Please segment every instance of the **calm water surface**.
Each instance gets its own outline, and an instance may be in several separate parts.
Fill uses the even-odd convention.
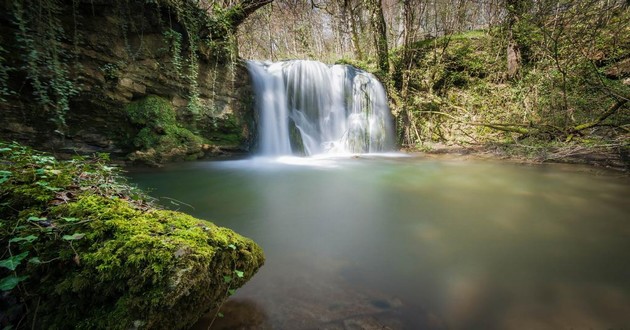
[[[436,160],[408,157],[365,157],[338,159],[300,159],[220,161],[179,164],[156,170],[139,170],[129,173],[132,182],[148,189],[166,205],[231,228],[261,244],[268,260],[259,273],[223,306],[224,317],[215,322],[212,328],[285,329],[446,329],[630,329],[630,180],[613,173],[587,171],[579,167],[535,166],[455,160]],[[209,316],[197,326],[207,328]],[[171,198],[190,205],[173,205]]]

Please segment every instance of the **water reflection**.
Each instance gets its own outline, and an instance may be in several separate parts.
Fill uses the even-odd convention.
[[[243,299],[235,298],[227,301],[221,306],[220,313],[214,310],[205,315],[193,326],[191,330],[206,330],[209,328],[217,330],[242,329],[272,329],[267,315],[263,306],[251,299]]]
[[[195,207],[184,211],[234,229],[256,240],[265,250],[268,262],[254,279],[239,291],[230,304],[240,304],[240,314],[252,313],[260,328],[287,329],[487,329],[602,329],[630,327],[630,226],[628,222],[630,187],[628,180],[605,174],[596,175],[553,166],[523,166],[507,164],[377,157],[358,159],[327,159],[316,165],[283,163],[262,165],[256,162],[196,163],[155,171],[133,174],[133,180],[142,186],[156,188],[154,195],[176,198]],[[244,319],[242,325],[230,323],[228,328],[256,328]]]

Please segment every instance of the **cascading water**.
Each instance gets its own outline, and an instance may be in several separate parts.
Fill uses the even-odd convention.
[[[253,61],[248,62],[248,68],[252,78],[255,95],[256,106],[259,116],[259,150],[265,156],[300,154],[309,156],[326,153],[369,153],[393,150],[393,126],[384,89],[380,83],[373,75],[347,65],[336,65],[330,66],[314,61],[297,60],[272,63],[265,63]]]

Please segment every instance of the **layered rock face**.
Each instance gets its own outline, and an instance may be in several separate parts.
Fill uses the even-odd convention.
[[[217,38],[228,39],[208,29],[208,25],[198,24],[196,31],[189,31],[191,25],[183,22],[190,14],[169,3],[187,3],[179,1],[64,1],[47,14],[44,1],[23,2],[6,0],[0,1],[1,61],[3,68],[0,80],[4,92],[0,94],[3,117],[0,133],[0,139],[17,141],[50,151],[68,153],[108,152],[117,157],[126,157],[140,151],[135,157],[142,160],[143,154],[164,153],[156,162],[199,157],[205,154],[246,151],[251,141],[253,122],[250,85],[246,68],[229,49],[229,45],[216,42]],[[128,105],[156,95],[167,102],[177,121],[177,126],[190,131],[200,138],[193,149],[156,151],[137,141],[137,134],[147,127],[132,121],[128,114]],[[30,17],[28,5],[40,6],[44,17]],[[151,133],[157,136],[166,134],[158,128]],[[206,14],[200,10],[196,16],[201,17]],[[47,27],[58,32],[46,32]]]

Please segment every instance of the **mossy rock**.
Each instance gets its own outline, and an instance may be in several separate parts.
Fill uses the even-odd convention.
[[[208,120],[211,124],[206,127],[202,127],[205,136],[209,142],[215,145],[231,147],[238,147],[242,146],[246,143],[246,139],[243,135],[243,126],[235,114],[227,114],[220,117],[215,117],[210,120]]]
[[[130,121],[134,124],[144,126],[155,127],[176,124],[176,116],[173,108],[169,101],[158,96],[150,95],[146,97],[128,104],[126,108]]]
[[[170,103],[166,100],[157,96],[151,95],[133,102],[126,107],[130,121],[139,127],[139,131],[133,140],[133,145],[139,149],[129,155],[130,160],[152,165],[157,165],[167,162],[181,160],[194,160],[203,156],[202,147],[203,139],[189,130],[178,125],[174,111]]]
[[[229,230],[179,212],[158,209],[148,202],[146,196],[121,182],[113,168],[107,166],[102,159],[91,160],[79,159],[67,162],[58,162],[51,157],[14,144],[0,144],[0,243],[3,248],[3,258],[14,256],[0,261],[0,286],[5,292],[0,299],[0,305],[11,305],[13,313],[0,316],[0,324],[15,324],[23,318],[22,325],[51,329],[181,329],[189,327],[208,310],[215,308],[235,289],[243,285],[265,263],[262,249],[252,241]]]

